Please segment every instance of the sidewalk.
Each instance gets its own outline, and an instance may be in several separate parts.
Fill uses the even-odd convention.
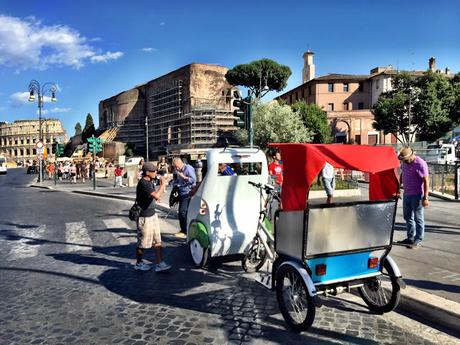
[[[402,296],[399,308],[403,311],[415,314],[421,317],[460,333],[460,220],[458,216],[460,209],[460,203],[431,198],[430,205],[425,211],[426,227],[426,235],[421,249],[414,250],[399,246],[393,246],[391,256],[397,261],[408,288],[401,290]],[[40,185],[36,184],[32,186],[83,194],[98,197],[112,198],[135,201],[135,187],[113,187],[113,181],[105,179],[98,179],[96,190],[93,190],[92,181],[74,184],[67,181],[60,182],[55,186],[53,181],[45,181]],[[395,241],[405,239],[405,223],[402,217],[402,206],[399,202],[395,226]],[[159,209],[168,212],[170,208],[168,204],[170,188],[168,188],[161,202],[157,204]]]

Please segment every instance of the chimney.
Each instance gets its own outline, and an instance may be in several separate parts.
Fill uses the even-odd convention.
[[[304,61],[304,65],[302,73],[303,80],[303,84],[315,78],[315,66],[313,63],[313,57],[314,53],[309,50],[303,54]]]
[[[434,57],[431,57],[429,60],[429,70],[433,72],[437,71],[436,70],[436,61]]]

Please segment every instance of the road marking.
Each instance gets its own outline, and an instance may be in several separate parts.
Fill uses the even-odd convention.
[[[108,219],[104,219],[103,221],[106,227],[109,231],[113,230],[112,234],[121,245],[128,245],[136,241],[136,235],[134,231],[130,229],[130,228],[124,220],[120,218],[110,218]]]
[[[40,243],[36,243],[35,240],[41,240],[41,236],[45,233],[46,229],[46,225],[41,225],[35,228],[23,229],[18,230],[16,227],[15,234],[19,239],[4,240],[11,246],[11,248],[6,258],[7,261],[12,261],[20,259],[29,258],[37,256],[41,245]]]
[[[76,251],[87,250],[92,250],[92,241],[88,233],[85,222],[72,222],[65,224],[66,228],[66,238],[67,246],[66,250],[70,252]]]

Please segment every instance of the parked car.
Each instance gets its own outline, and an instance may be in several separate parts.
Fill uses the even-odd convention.
[[[129,158],[125,163],[125,166],[139,165],[140,161],[145,159],[142,157],[133,157]]]

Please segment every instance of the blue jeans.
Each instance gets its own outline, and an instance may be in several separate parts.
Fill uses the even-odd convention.
[[[425,227],[424,220],[424,208],[422,205],[422,195],[403,195],[403,215],[406,222],[407,234],[407,238],[414,241],[422,241],[424,236]]]
[[[181,231],[182,233],[186,234],[187,232],[187,214],[190,198],[191,197],[187,194],[183,195],[180,195],[179,206],[178,214]]]

